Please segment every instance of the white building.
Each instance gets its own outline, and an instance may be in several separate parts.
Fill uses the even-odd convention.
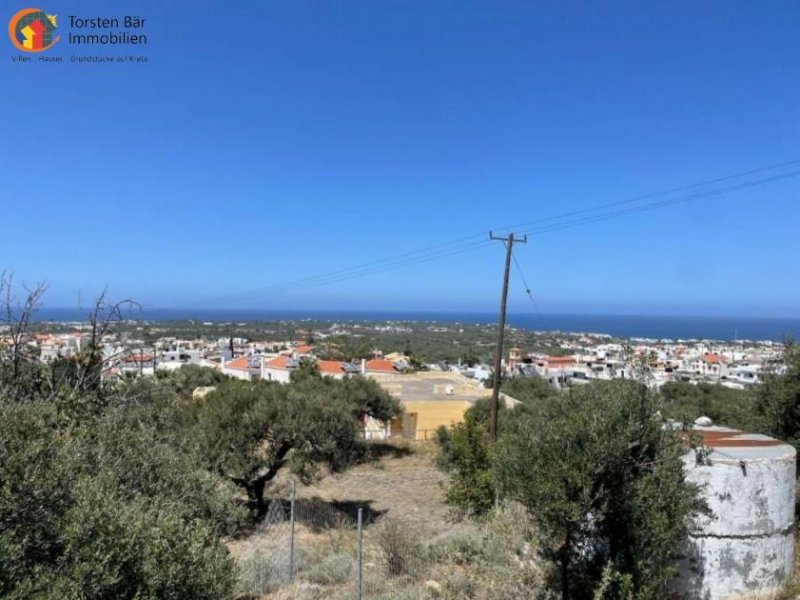
[[[222,373],[231,377],[238,379],[249,381],[260,378],[261,369],[260,365],[261,359],[256,357],[241,357],[228,361],[223,361],[221,368]]]

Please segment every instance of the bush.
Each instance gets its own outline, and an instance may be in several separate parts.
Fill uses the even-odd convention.
[[[375,534],[377,543],[381,551],[385,569],[388,575],[393,577],[397,576],[417,574],[421,569],[424,563],[424,547],[413,537],[414,533],[404,524],[398,520],[390,518],[384,518],[376,527]]]
[[[559,567],[559,587],[564,598],[590,598],[602,579],[604,567],[610,565],[621,576],[615,579],[643,597],[655,597],[676,573],[674,565],[695,515],[704,510],[696,488],[684,480],[682,456],[686,450],[678,433],[664,429],[654,416],[660,406],[644,386],[631,382],[597,382],[574,390],[557,405],[547,419],[521,420],[515,431],[501,440],[496,469],[504,496],[524,503],[542,533],[541,551]]]
[[[707,416],[716,424],[742,429],[746,431],[760,431],[764,426],[758,415],[752,391],[731,389],[718,384],[702,383],[697,384],[668,382],[661,387],[659,392],[663,400],[661,409],[664,417],[691,424],[700,416]]]
[[[242,594],[250,595],[258,597],[273,591],[288,581],[288,557],[278,556],[269,552],[253,548],[246,552],[238,561],[239,571],[239,585]]]
[[[152,417],[162,411],[144,406],[108,406],[105,413],[76,421],[62,411],[59,401],[32,401],[21,403],[0,398],[0,447],[3,455],[0,471],[0,596],[15,598],[76,597],[153,598],[218,598],[227,596],[234,584],[234,566],[218,536],[233,504],[224,486],[211,479],[198,463],[171,444],[169,436]]]
[[[800,451],[800,346],[792,340],[786,340],[783,353],[780,359],[768,365],[763,375],[763,383],[757,388],[756,401],[757,410],[765,422],[764,432],[785,440]]]
[[[342,554],[333,554],[324,558],[303,573],[303,578],[312,583],[323,585],[339,585],[355,579],[354,562],[353,556]]]

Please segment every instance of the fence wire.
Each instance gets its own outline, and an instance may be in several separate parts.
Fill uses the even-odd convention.
[[[315,498],[294,498],[292,493],[288,498],[276,498],[271,501],[266,514],[252,537],[254,541],[242,550],[238,558],[242,595],[252,598],[267,598],[275,600],[301,599],[305,600],[330,599],[408,600],[431,597],[427,590],[414,586],[413,582],[424,578],[427,564],[423,547],[403,523],[385,518],[365,504],[353,502],[330,502]]]

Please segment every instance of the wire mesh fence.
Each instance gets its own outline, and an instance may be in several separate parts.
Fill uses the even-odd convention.
[[[411,583],[424,577],[426,561],[424,548],[404,523],[383,516],[365,504],[353,502],[330,502],[315,498],[296,498],[293,489],[288,498],[273,498],[253,537],[256,541],[243,549],[238,558],[242,596],[250,598],[268,598],[276,600],[299,598],[310,600],[318,598],[345,599],[393,600],[431,597],[427,594],[413,594]]]

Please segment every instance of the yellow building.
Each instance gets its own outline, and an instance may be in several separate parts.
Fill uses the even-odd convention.
[[[429,371],[410,374],[394,374],[374,373],[369,375],[401,402],[404,412],[402,416],[393,420],[390,425],[390,436],[422,441],[433,439],[436,429],[441,426],[450,426],[463,421],[464,414],[478,399],[490,397],[491,392],[476,381],[454,372]],[[517,400],[501,394],[501,400],[508,405],[516,404]]]

